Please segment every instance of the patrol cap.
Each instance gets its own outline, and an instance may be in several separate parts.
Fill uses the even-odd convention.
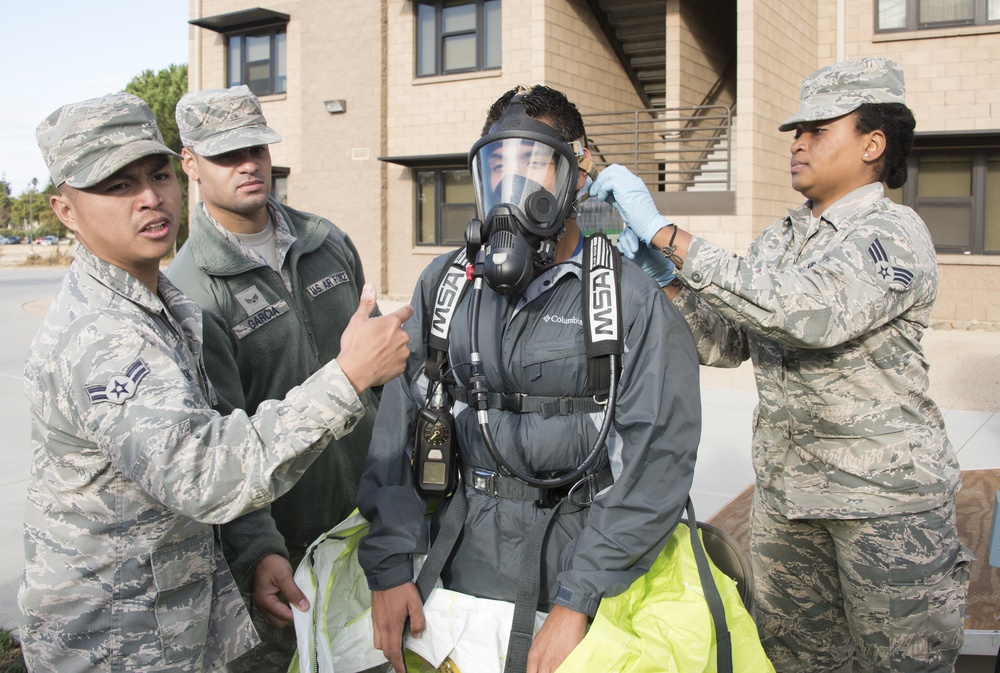
[[[202,156],[209,157],[240,149],[280,142],[281,136],[267,126],[259,101],[247,86],[241,85],[227,89],[205,90],[188,92],[179,101],[175,110],[175,116],[183,145]]]
[[[806,77],[801,85],[801,106],[798,112],[779,126],[780,131],[791,131],[798,123],[834,119],[854,111],[864,104],[875,103],[904,103],[905,89],[903,72],[899,65],[893,61],[883,57],[860,57],[827,66]]]
[[[47,117],[36,129],[36,139],[55,186],[64,184],[80,189],[92,187],[134,161],[152,154],[178,155],[164,144],[153,113],[141,98],[127,93],[117,93],[62,106]]]

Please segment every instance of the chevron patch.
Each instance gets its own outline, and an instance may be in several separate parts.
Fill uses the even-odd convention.
[[[86,389],[92,403],[107,402],[117,404],[121,404],[135,394],[139,383],[149,372],[148,368],[140,358],[129,366],[124,373],[114,375],[104,384],[87,386]]]
[[[868,254],[875,266],[875,274],[890,285],[897,285],[904,289],[908,288],[913,281],[914,275],[911,271],[902,267],[892,266],[885,249],[877,235],[867,249]]]

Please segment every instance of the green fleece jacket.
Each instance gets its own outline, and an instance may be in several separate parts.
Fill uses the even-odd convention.
[[[207,373],[218,397],[216,407],[223,415],[240,408],[252,414],[263,400],[280,399],[339,353],[341,335],[358,306],[364,275],[358,252],[348,236],[327,220],[283,206],[272,199],[268,207],[281,215],[295,238],[282,264],[291,280],[291,292],[276,271],[254,260],[229,241],[206,214],[200,202],[195,209],[190,236],[166,272],[169,278],[204,309],[204,354]],[[357,486],[369,444],[378,399],[369,390],[360,395],[366,411],[358,426],[348,436],[333,440],[293,488],[267,508],[250,513],[222,527],[222,543],[232,570],[242,589],[250,590],[255,565],[267,554],[278,553],[288,558],[290,548],[303,548],[354,510]]]

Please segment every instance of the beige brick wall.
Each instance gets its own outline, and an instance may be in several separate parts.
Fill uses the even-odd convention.
[[[290,15],[287,31],[287,93],[262,97],[262,107],[269,125],[282,135],[282,142],[271,146],[272,165],[289,168],[289,205],[327,217],[348,233],[359,249],[368,278],[384,289],[386,285],[381,272],[384,234],[380,216],[382,164],[376,159],[381,154],[383,133],[382,95],[381,16],[380,3],[367,0],[338,0],[334,12],[327,3],[302,0],[268,0],[267,8]],[[217,88],[225,86],[225,40],[221,34],[192,27],[192,32],[200,32],[201,48],[198,52],[198,37],[193,37],[189,88]],[[191,16],[213,16],[259,5],[242,0],[190,0]],[[325,111],[323,101],[337,97],[347,100],[347,113],[331,115]],[[360,49],[354,37],[360,35],[367,35]]]
[[[938,297],[932,316],[933,320],[959,327],[967,327],[984,323],[993,326],[1000,326],[1000,303],[997,299],[1000,295],[1000,265],[984,263],[980,264],[962,263],[958,260],[951,260],[945,255],[939,262],[940,279]],[[987,262],[993,260],[981,260]]]
[[[408,297],[421,269],[443,249],[414,246],[414,188],[411,169],[378,161],[377,157],[465,153],[479,134],[487,106],[506,90],[519,83],[543,82],[566,92],[585,113],[634,109],[642,106],[584,0],[503,0],[501,70],[422,79],[414,76],[414,3],[409,0],[338,0],[334,12],[329,2],[318,0],[271,0],[266,7],[292,16],[288,26],[288,93],[263,99],[265,115],[285,141],[272,147],[274,165],[290,167],[289,192],[291,205],[329,217],[351,235],[360,250],[369,278],[393,298]],[[918,131],[995,130],[1000,113],[1000,28],[952,29],[883,37],[874,35],[873,0],[844,0],[840,17],[836,1],[738,0],[710,4],[663,0],[668,3],[668,96],[679,103],[700,102],[700,93],[724,66],[726,42],[714,25],[732,19],[735,38],[738,100],[733,148],[736,171],[736,215],[675,218],[683,226],[733,250],[743,251],[758,233],[803,199],[790,187],[788,160],[791,135],[777,132],[777,125],[798,108],[799,86],[805,75],[840,58],[867,54],[884,55],[901,62],[907,77],[908,101],[918,119]],[[942,285],[934,319],[956,321],[997,321],[1000,260],[947,255],[941,259]],[[215,88],[225,86],[224,36],[191,26],[190,87]],[[189,0],[191,17],[210,16],[258,6],[248,0]],[[324,99],[346,98],[347,114],[326,114]]]
[[[488,107],[503,93],[518,84],[544,83],[564,92],[583,112],[640,107],[639,100],[584,0],[505,0],[502,4],[502,68],[498,71],[428,78],[414,77],[414,18],[411,2],[390,2],[388,29],[387,89],[390,102],[387,115],[388,156],[466,153],[480,135]],[[395,296],[409,296],[421,271],[432,258],[449,249],[414,245],[414,187],[411,169],[389,164],[386,195],[388,218],[388,292]]]

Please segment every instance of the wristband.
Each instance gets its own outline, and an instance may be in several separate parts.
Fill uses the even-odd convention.
[[[676,223],[672,223],[666,226],[673,226],[673,232],[667,245],[659,249],[662,254],[668,259],[675,264],[678,269],[683,268],[683,262],[677,254],[674,246],[674,242],[678,229]]]

